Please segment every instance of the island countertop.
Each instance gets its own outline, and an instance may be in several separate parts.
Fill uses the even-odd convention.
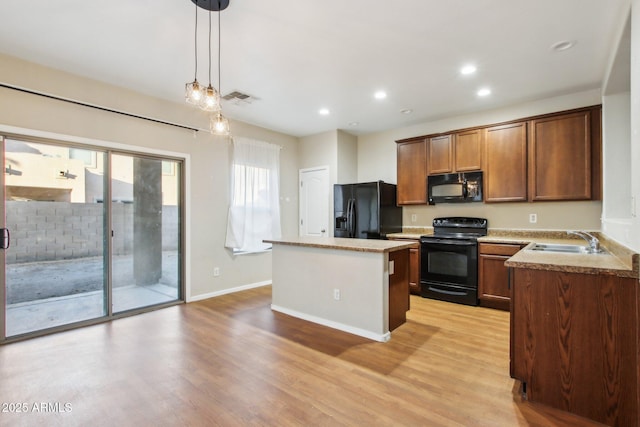
[[[418,242],[390,240],[364,239],[347,238],[301,237],[293,236],[274,239],[264,240],[265,243],[285,245],[298,246],[321,248],[352,251],[365,252],[387,253],[410,248],[418,248]]]

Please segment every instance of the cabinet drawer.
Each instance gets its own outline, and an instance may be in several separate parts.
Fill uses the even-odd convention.
[[[480,254],[503,255],[511,256],[517,253],[521,249],[521,245],[506,244],[484,243],[480,243],[479,248]]]

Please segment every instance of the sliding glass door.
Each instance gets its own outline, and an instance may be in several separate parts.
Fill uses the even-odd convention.
[[[113,195],[112,199],[113,261],[113,312],[116,313],[175,300],[179,298],[179,261],[180,235],[179,208],[180,186],[179,180],[181,163],[174,161],[127,155],[112,155],[112,186]]]
[[[5,173],[2,181],[4,230],[4,256],[0,258],[2,285],[0,289],[0,301],[4,301],[0,322],[1,340],[30,335],[98,322],[130,312],[143,311],[153,306],[175,303],[183,299],[181,273],[182,161],[178,160],[69,146],[62,144],[0,137],[5,159]]]

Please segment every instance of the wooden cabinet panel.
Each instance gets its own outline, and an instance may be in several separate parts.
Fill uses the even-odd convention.
[[[410,300],[409,295],[409,249],[394,251],[389,253],[389,262],[394,261],[394,273],[389,275],[389,332],[406,322],[406,313],[409,309]]]
[[[479,246],[479,268],[478,297],[480,301],[480,305],[509,311],[510,307],[509,269],[503,265],[505,261],[521,249],[521,245],[503,244],[497,244],[481,243]]]
[[[483,129],[477,129],[475,130],[460,132],[455,134],[454,161],[454,167],[455,171],[460,172],[482,170]]]
[[[419,248],[413,248],[409,250],[409,289],[412,294],[420,295],[420,252]]]
[[[412,294],[420,295],[420,247],[410,248],[409,251],[409,292]],[[419,239],[403,238],[389,237],[389,239],[394,240],[398,240],[411,241],[419,243]]]
[[[614,276],[572,273],[515,268],[513,278],[511,324],[511,351],[512,375],[524,383],[528,400],[545,404],[589,418],[608,425],[638,425],[638,279],[624,278]]]
[[[510,202],[527,200],[527,122],[522,122],[505,125],[485,128],[485,165],[484,188],[485,202]]]
[[[414,140],[398,141],[397,146],[397,205],[422,204],[427,204],[427,188],[426,184],[427,170],[427,140],[423,138]]]
[[[443,135],[438,137],[429,138],[428,143],[427,167],[429,174],[440,174],[453,172],[453,140],[452,135]]]
[[[591,111],[583,111],[575,113],[532,120],[529,159],[529,193],[532,201],[545,200],[587,200],[592,198],[591,120],[590,122]]]
[[[442,135],[434,137],[428,139],[427,167],[429,175],[438,174],[460,172],[481,170],[482,148],[483,134],[482,129],[474,129],[476,130],[464,131],[450,135]]]

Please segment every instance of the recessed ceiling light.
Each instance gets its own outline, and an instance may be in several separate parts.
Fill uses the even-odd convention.
[[[491,90],[488,88],[482,88],[477,91],[477,95],[480,97],[485,97],[491,94]]]
[[[460,73],[464,75],[469,75],[475,73],[477,70],[476,66],[471,64],[469,64],[464,66],[460,69]]]
[[[329,115],[330,113],[329,109],[325,108],[323,108],[318,111],[318,113],[321,115]]]
[[[374,96],[375,98],[381,100],[381,99],[385,99],[387,97],[387,93],[384,91],[381,90],[376,92],[375,91]]]
[[[559,41],[561,42],[554,43],[551,47],[552,50],[557,51],[562,51],[567,50],[571,48],[575,45],[576,42],[572,41]]]
[[[412,113],[414,111],[411,109],[404,109],[400,111],[400,113],[405,114],[407,115]]]

